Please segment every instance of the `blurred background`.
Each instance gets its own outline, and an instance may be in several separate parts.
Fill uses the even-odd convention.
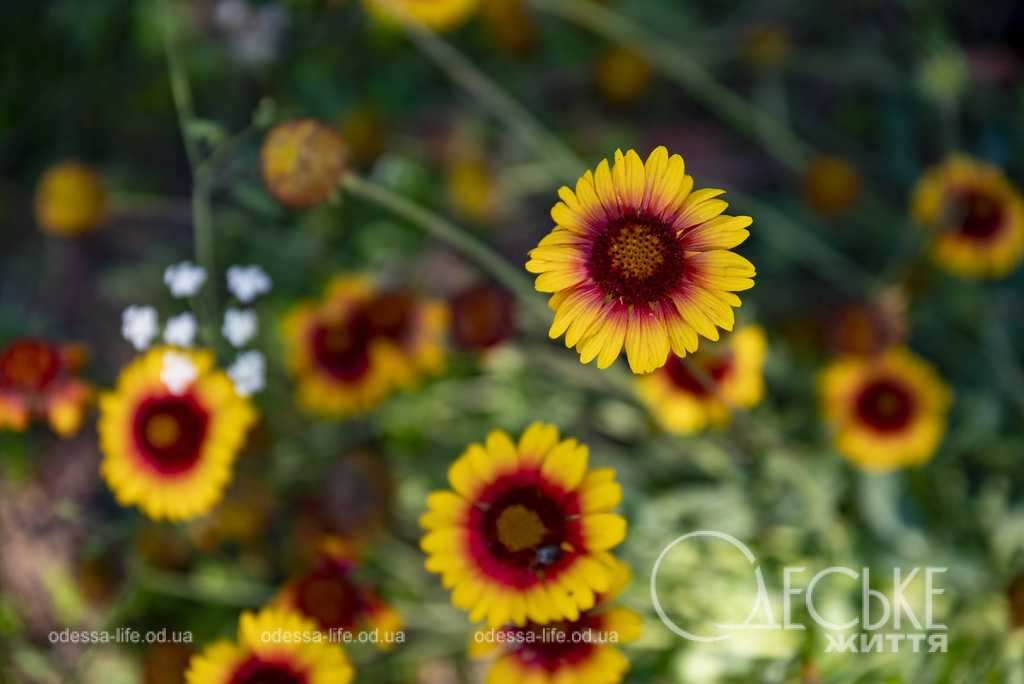
[[[1024,275],[1015,266],[979,279],[942,265],[911,202],[925,175],[958,153],[993,167],[1012,188],[1024,183],[1024,5],[1014,2],[724,2],[483,0],[451,25],[403,24],[354,0],[8,0],[0,11],[0,349],[28,338],[75,351],[65,370],[97,394],[110,389],[137,351],[121,336],[123,309],[151,305],[164,319],[189,307],[164,285],[168,265],[197,259],[210,270],[210,287],[224,294],[222,273],[233,264],[259,264],[274,288],[252,305],[261,323],[252,347],[266,355],[266,388],[250,399],[262,415],[249,434],[222,502],[206,516],[173,525],[119,505],[100,475],[94,398],[76,430],[57,430],[42,419],[0,431],[0,682],[181,683],[190,656],[218,637],[234,637],[239,611],[259,608],[307,562],[324,532],[350,539],[363,550],[359,571],[402,616],[407,641],[386,653],[360,643],[349,650],[360,682],[442,684],[483,681],[486,667],[466,658],[471,625],[423,563],[417,519],[464,447],[498,427],[514,434],[541,418],[589,445],[592,464],[616,468],[631,530],[618,555],[632,564],[635,579],[619,601],[644,615],[644,634],[627,648],[631,682],[1024,682]],[[750,240],[736,249],[757,266],[756,287],[743,295],[738,321],[764,330],[763,392],[720,424],[673,430],[640,395],[623,362],[607,373],[582,364],[531,315],[545,300],[522,269],[527,253],[550,229],[556,190],[622,147],[646,155],[658,144],[684,156],[697,187],[724,187],[731,213],[753,216]],[[948,566],[936,611],[949,629],[948,653],[827,653],[819,630],[757,632],[712,645],[685,641],[662,626],[651,605],[648,582],[657,554],[673,539],[694,529],[724,530],[748,544],[776,588],[785,566],[873,568],[883,584],[892,566]],[[297,403],[280,321],[297,302],[318,300],[333,275],[368,272],[381,284],[446,303],[445,367],[343,421],[312,415]],[[820,372],[839,356],[871,360],[891,347],[906,347],[933,369],[952,395],[940,443],[914,465],[864,469],[838,446],[819,391]],[[263,177],[260,149],[273,125],[312,117],[343,140],[348,171],[451,222],[454,239],[334,185],[312,201],[289,207]],[[668,562],[658,575],[663,601],[693,629],[745,616],[754,586],[742,556],[708,551]],[[193,644],[54,644],[54,630],[122,628],[190,631]],[[859,611],[858,587],[837,582],[826,589],[833,616]],[[1024,220],[1018,191],[1001,189],[1006,221]],[[505,260],[507,271],[481,265],[477,244]],[[209,251],[196,253],[196,220],[208,227]],[[218,328],[220,311],[198,308],[201,326]],[[518,272],[526,287],[510,284],[507,269]]]

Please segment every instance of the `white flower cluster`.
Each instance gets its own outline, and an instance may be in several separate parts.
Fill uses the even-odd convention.
[[[130,306],[122,313],[122,335],[138,351],[145,351],[160,334],[160,321],[156,309],[151,306]],[[227,372],[240,396],[249,396],[265,388],[266,365],[263,353],[254,350],[240,352]],[[248,304],[272,289],[272,281],[260,266],[230,266],[226,271],[227,289],[241,304]],[[227,307],[221,330],[223,336],[235,349],[242,349],[254,339],[258,331],[258,317],[251,308]],[[164,274],[164,281],[174,298],[187,298],[196,296],[207,280],[206,269],[186,261],[168,267]],[[164,355],[161,378],[168,390],[174,394],[184,394],[199,375],[188,355],[170,351]],[[197,318],[190,312],[183,312],[168,318],[162,332],[164,343],[181,349],[193,346],[198,330]]]

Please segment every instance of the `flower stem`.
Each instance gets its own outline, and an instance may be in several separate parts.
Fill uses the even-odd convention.
[[[373,203],[391,212],[417,226],[433,237],[451,246],[479,265],[519,299],[523,308],[540,321],[545,321],[551,317],[546,305],[538,297],[524,272],[513,266],[504,258],[468,232],[440,216],[380,185],[351,173],[346,175],[342,182],[344,189],[355,196]]]
[[[665,41],[612,10],[587,0],[527,0],[537,10],[559,16],[602,36],[613,42],[629,47],[642,55],[708,109],[730,123],[760,145],[781,163],[794,172],[802,171],[810,152],[809,147],[787,127],[749,103],[721,84],[701,65]]]
[[[523,106],[456,49],[431,30],[411,20],[400,22],[408,37],[458,85],[473,97],[477,103],[501,121],[540,157],[550,159],[555,167],[566,182],[575,181],[585,167],[583,161],[558,137],[548,130]]]
[[[212,278],[215,271],[215,253],[211,204],[212,186],[212,175],[202,160],[200,151],[196,141],[191,134],[189,127],[195,116],[192,93],[187,74],[179,49],[175,32],[176,24],[171,3],[166,0],[164,6],[166,14],[164,18],[163,45],[168,67],[168,72],[172,96],[185,149],[193,179],[191,206],[194,245],[196,262],[206,270],[208,278]],[[215,287],[210,282],[198,296],[197,309],[202,321],[201,333],[211,348],[216,348],[216,336],[213,331],[217,308]]]

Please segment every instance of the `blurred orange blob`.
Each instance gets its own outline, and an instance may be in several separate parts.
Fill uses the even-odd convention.
[[[808,165],[803,180],[803,192],[806,203],[817,213],[825,218],[835,218],[846,212],[856,200],[861,190],[861,178],[855,168],[842,158],[824,155],[813,158]]]
[[[91,388],[75,376],[84,359],[84,351],[77,345],[57,346],[40,339],[23,338],[10,343],[6,348],[0,349],[0,429],[6,428],[21,431],[26,430],[33,416],[44,417],[56,433],[63,437],[69,437],[78,431],[84,418],[86,407],[92,396]]]
[[[791,41],[788,29],[781,24],[765,23],[751,27],[748,32],[745,53],[750,62],[757,66],[764,67],[778,67],[785,63],[791,51]]]
[[[182,644],[166,643],[160,643],[149,647],[146,651],[143,662],[143,684],[185,684],[186,680],[185,676],[190,660],[195,653],[194,649]]]
[[[270,193],[284,205],[294,208],[305,208],[321,203],[334,192],[346,169],[348,153],[346,143],[335,130],[313,119],[302,119],[282,123],[276,126],[268,133],[261,150],[262,170],[265,183]]]
[[[514,305],[511,295],[502,289],[488,285],[477,285],[464,290],[453,297],[450,304],[452,320],[452,333],[454,341],[463,349],[483,351],[496,346],[511,336],[514,330]]]
[[[652,70],[648,62],[634,50],[619,46],[612,46],[605,51],[596,64],[595,73],[596,84],[603,95],[610,101],[616,104],[623,104],[634,102],[646,93],[652,80]]]
[[[536,28],[523,0],[483,0],[482,17],[490,35],[498,47],[514,55],[522,55],[528,53],[536,44]]]
[[[43,175],[38,184],[35,197],[35,212],[36,220],[41,229],[50,234],[66,237],[72,237],[94,230],[105,220],[107,213],[107,195],[100,177],[90,166],[68,160],[53,166]]]

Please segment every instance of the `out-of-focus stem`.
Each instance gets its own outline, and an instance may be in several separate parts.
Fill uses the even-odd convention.
[[[642,55],[708,109],[733,125],[760,145],[780,162],[795,172],[803,171],[810,149],[790,129],[720,84],[703,66],[663,40],[614,11],[588,0],[527,0],[536,9],[559,16],[596,33],[611,41],[628,47]]]
[[[524,271],[511,265],[508,261],[466,230],[459,227],[444,218],[382,186],[350,173],[342,180],[342,187],[353,195],[373,203],[412,223],[433,237],[451,246],[476,263],[519,298],[524,309],[541,322],[550,318],[550,312],[531,285]]]
[[[168,66],[170,86],[180,129],[193,178],[191,203],[194,245],[196,262],[205,269],[210,278],[215,272],[215,256],[211,202],[212,187],[210,171],[201,158],[201,153],[189,129],[189,125],[195,118],[192,94],[186,71],[178,47],[175,31],[176,22],[172,14],[173,10],[170,2],[165,2],[164,8],[167,15],[164,19],[163,43]],[[211,348],[216,348],[216,337],[213,331],[217,308],[215,288],[210,284],[199,294],[197,306],[202,323],[201,333]]]
[[[501,121],[521,139],[532,148],[539,157],[552,159],[564,181],[575,181],[586,167],[581,159],[558,137],[548,130],[523,106],[456,49],[431,30],[412,20],[405,20],[400,22],[409,38],[458,85],[473,97],[477,103]]]

